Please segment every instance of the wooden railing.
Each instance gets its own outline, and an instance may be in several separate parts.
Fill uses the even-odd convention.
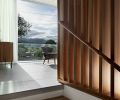
[[[113,61],[113,60],[109,58],[99,50],[98,50],[93,46],[89,43],[84,40],[80,37],[79,38],[76,34],[75,36],[76,33],[71,30],[71,29],[67,27],[68,26],[63,23],[65,22],[60,21],[59,24],[62,25],[63,28],[65,29],[77,39],[86,46],[90,49],[96,53],[106,61],[113,66],[110,66],[116,69],[120,72],[120,66]]]

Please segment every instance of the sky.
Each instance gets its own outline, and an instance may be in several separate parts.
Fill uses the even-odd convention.
[[[29,1],[40,2],[52,5],[57,6],[57,0],[26,0]]]
[[[18,12],[22,18],[23,16],[25,20],[29,22],[32,26],[31,28],[31,32],[28,33],[26,37],[29,38],[38,38],[51,39],[51,38],[55,39],[57,36],[57,5],[56,7],[54,2],[54,5],[49,4],[41,2],[42,3],[38,3],[21,0],[18,0],[17,6],[18,8]]]

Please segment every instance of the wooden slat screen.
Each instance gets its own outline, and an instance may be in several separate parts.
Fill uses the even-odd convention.
[[[58,0],[58,3],[59,29],[58,54],[58,80],[62,83],[68,85],[86,92],[104,99],[114,100],[115,99],[120,99],[120,45],[120,27],[119,29],[120,23],[120,1],[118,0]]]

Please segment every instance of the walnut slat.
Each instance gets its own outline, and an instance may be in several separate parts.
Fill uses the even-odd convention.
[[[114,45],[115,41],[114,40],[115,38],[114,31],[115,33],[114,28],[114,21],[115,23],[114,18],[115,15],[114,10],[114,0],[111,0],[111,58],[114,62],[115,58],[114,53]],[[114,90],[114,69],[115,68],[111,67],[111,82],[110,80],[111,86],[111,96],[113,99],[115,95]],[[112,65],[111,64],[111,66],[112,66]]]

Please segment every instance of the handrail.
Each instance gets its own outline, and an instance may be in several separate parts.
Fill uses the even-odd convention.
[[[69,29],[70,28],[66,26],[68,25],[65,25],[63,21],[61,21],[57,22],[61,25],[69,32],[76,38],[90,49],[95,52],[105,60],[110,64],[113,66],[110,66],[116,69],[120,72],[120,66],[117,64],[112,60],[105,55],[99,50],[97,49],[89,43],[85,41],[81,38],[76,35],[75,35],[73,31]]]

